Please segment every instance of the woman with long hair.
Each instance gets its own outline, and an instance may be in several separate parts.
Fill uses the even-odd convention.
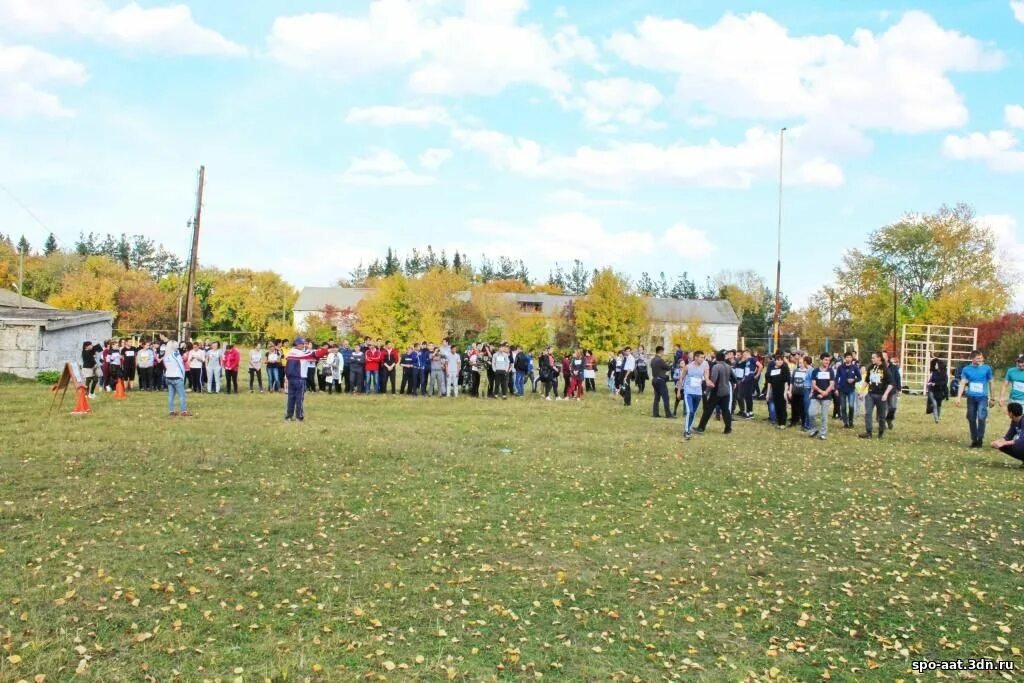
[[[203,390],[203,372],[206,360],[206,356],[205,352],[199,345],[188,342],[186,347],[190,385],[190,388],[193,393],[201,393]]]

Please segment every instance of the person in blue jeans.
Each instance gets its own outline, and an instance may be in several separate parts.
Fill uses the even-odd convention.
[[[186,374],[184,360],[179,349],[179,345],[177,341],[168,340],[165,336],[161,335],[160,337],[166,349],[163,360],[164,368],[164,376],[168,393],[168,412],[171,417],[181,416],[186,417],[191,416],[187,410],[184,379]],[[180,405],[180,412],[174,411],[176,394]]]
[[[857,402],[857,384],[862,380],[862,373],[861,368],[851,353],[847,351],[844,355],[843,363],[836,369],[836,389],[839,395],[840,407],[840,414],[846,429],[853,428]]]
[[[984,354],[979,350],[974,350],[971,354],[972,363],[962,370],[956,405],[961,406],[962,397],[967,396],[967,418],[969,425],[971,440],[971,448],[981,448],[984,440],[986,422],[990,400],[994,393],[994,374],[991,366],[984,363]]]

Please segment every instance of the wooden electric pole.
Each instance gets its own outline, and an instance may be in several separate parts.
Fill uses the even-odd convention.
[[[197,267],[202,205],[205,176],[205,166],[201,166],[199,171],[197,195],[195,214],[191,224],[193,230],[185,300],[184,323],[181,332],[181,341],[190,341],[194,326],[193,316],[195,303],[195,279]]]

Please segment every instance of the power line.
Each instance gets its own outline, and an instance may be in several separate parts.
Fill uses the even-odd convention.
[[[53,232],[34,212],[7,188],[4,184],[0,183],[0,188],[21,208],[37,223],[45,230],[49,233]]]

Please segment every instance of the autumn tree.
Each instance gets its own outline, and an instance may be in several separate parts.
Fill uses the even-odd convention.
[[[538,314],[519,316],[509,324],[506,330],[506,335],[509,342],[529,351],[537,351],[541,350],[551,343],[552,331],[548,320]]]
[[[233,269],[225,272],[216,272],[213,276],[209,292],[201,304],[207,307],[206,315],[209,325],[216,329],[237,330],[263,334],[272,322],[288,318],[297,298],[297,291],[273,271],[254,271],[250,269]]]
[[[424,339],[439,340],[443,337],[442,312],[443,302],[426,302],[422,292],[415,289],[413,281],[400,273],[380,280],[373,294],[361,302],[357,308],[359,334],[389,339],[397,345],[404,346],[411,342]]]
[[[649,327],[649,314],[646,303],[642,297],[631,290],[627,282],[609,268],[598,272],[585,296],[575,303],[575,320],[579,342],[583,347],[602,352],[611,352],[628,344],[634,345],[646,335]]]

